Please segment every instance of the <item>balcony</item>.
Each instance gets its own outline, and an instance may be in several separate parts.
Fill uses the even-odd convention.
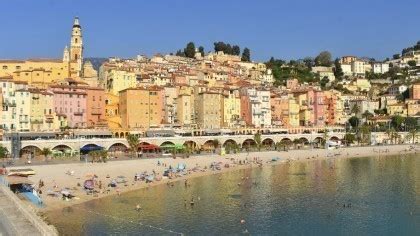
[[[31,119],[31,123],[34,124],[42,124],[43,122],[43,120],[41,119]]]
[[[92,115],[101,115],[102,114],[101,110],[97,109],[93,109],[91,112]]]
[[[29,120],[27,119],[19,119],[19,123],[29,123]]]
[[[83,116],[83,112],[79,111],[77,111],[73,113],[75,114],[73,115],[78,116]]]

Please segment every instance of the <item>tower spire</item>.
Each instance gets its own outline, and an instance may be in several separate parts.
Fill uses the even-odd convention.
[[[74,26],[80,26],[79,22],[79,18],[77,15],[74,19],[73,27]]]

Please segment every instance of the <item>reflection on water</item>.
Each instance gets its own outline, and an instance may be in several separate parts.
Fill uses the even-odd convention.
[[[57,227],[61,234],[72,235],[100,235],[104,234],[147,235],[173,235],[168,231],[181,232],[187,235],[218,235],[250,233],[250,234],[325,235],[420,235],[420,171],[419,156],[403,156],[401,157],[380,157],[314,161],[242,170],[216,175],[190,179],[191,187],[186,188],[182,182],[176,183],[174,187],[163,185],[93,201],[87,203],[57,211],[48,214],[49,221]],[[140,213],[134,209],[137,203],[143,207]],[[195,204],[189,205],[193,197]],[[245,223],[241,224],[241,219],[245,219]]]

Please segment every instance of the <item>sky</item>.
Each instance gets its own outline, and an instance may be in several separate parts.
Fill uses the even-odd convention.
[[[364,56],[383,59],[401,51],[402,48],[414,45],[420,38],[420,0],[410,0],[389,1],[381,0],[286,0],[213,0],[209,1],[191,0],[61,0],[1,0],[0,21],[2,25],[0,32],[0,59],[61,58],[63,49],[69,42],[74,15],[79,17],[82,25],[85,57],[133,57],[138,54],[151,55],[158,53],[169,53],[185,47],[187,42],[193,41],[197,47],[203,45],[206,51],[213,50],[213,42],[220,41],[250,48],[252,59],[256,61],[267,61],[271,56],[281,59],[297,59],[309,56],[314,57],[321,51],[329,50],[335,58],[345,55]]]

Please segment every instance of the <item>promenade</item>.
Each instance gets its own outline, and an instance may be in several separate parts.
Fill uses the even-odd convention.
[[[0,235],[8,235],[12,236],[16,235],[20,235],[24,236],[29,235],[33,236],[42,235],[57,235],[54,229],[49,226],[40,219],[34,212],[29,209],[25,208],[24,204],[9,190],[4,186],[0,184]]]

